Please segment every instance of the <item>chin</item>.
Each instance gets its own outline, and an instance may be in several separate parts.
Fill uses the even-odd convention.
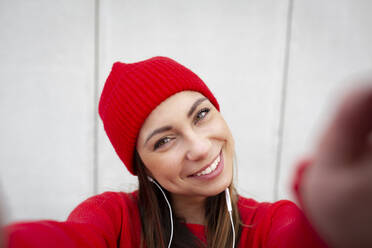
[[[229,178],[222,182],[217,185],[211,185],[210,190],[206,189],[207,191],[206,193],[205,191],[205,196],[209,197],[211,196],[215,196],[219,194],[224,191],[225,191],[225,189],[231,185],[232,181],[232,177]]]

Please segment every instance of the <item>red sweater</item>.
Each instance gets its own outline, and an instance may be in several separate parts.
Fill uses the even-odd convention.
[[[65,222],[47,221],[16,223],[6,228],[9,240],[8,248],[20,247],[56,247],[118,247],[122,248],[139,247],[140,241],[141,225],[137,203],[137,192],[127,193],[106,192],[88,199],[75,208]],[[292,202],[285,200],[278,201],[274,203],[259,203],[251,199],[239,197],[238,206],[242,221],[246,226],[242,227],[241,239],[238,247],[263,248],[284,247],[282,248],[296,247],[307,248],[326,247],[312,229],[302,211]],[[187,224],[190,231],[205,242],[205,226],[196,224]]]

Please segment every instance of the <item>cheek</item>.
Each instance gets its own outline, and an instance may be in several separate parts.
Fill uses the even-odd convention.
[[[231,142],[233,145],[234,141],[231,132],[227,124],[222,117],[218,117],[220,118],[216,118],[216,120],[208,127],[211,132],[212,132],[218,137],[222,139]]]
[[[226,122],[224,122],[226,121],[222,119],[221,124],[221,129],[223,129],[223,132],[226,137],[228,138],[226,138],[230,143],[231,141],[232,146],[234,146],[234,140],[231,132]]]
[[[143,159],[143,161],[147,168],[150,172],[156,179],[160,181],[166,179],[172,179],[176,177],[180,172],[180,168],[181,168],[180,164],[180,160],[179,156],[176,156],[176,154],[168,152],[169,153],[150,155]]]
[[[214,126],[216,135],[217,135],[216,138],[224,142],[225,144],[226,153],[225,156],[226,162],[232,163],[231,162],[233,159],[235,147],[235,143],[231,132],[227,124],[221,116],[221,118]]]

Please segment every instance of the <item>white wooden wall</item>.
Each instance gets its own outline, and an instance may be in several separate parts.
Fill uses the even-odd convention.
[[[7,222],[15,220],[49,218],[63,220],[76,205],[89,196],[105,191],[132,190],[136,188],[136,179],[127,172],[108,141],[97,113],[98,96],[114,61],[133,62],[159,55],[171,57],[193,70],[210,86],[220,103],[222,112],[230,126],[236,141],[237,169],[237,183],[240,193],[266,202],[291,197],[288,183],[297,160],[311,151],[318,135],[331,112],[338,94],[350,83],[348,79],[372,69],[372,2],[365,0],[281,0],[203,0],[157,0],[66,0],[62,1],[38,0],[0,0],[0,162],[1,204],[6,206]]]

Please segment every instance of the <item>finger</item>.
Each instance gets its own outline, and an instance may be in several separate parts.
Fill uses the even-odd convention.
[[[339,106],[334,117],[320,142],[318,153],[323,154],[327,159],[337,163],[350,162],[358,158],[371,148],[369,144],[371,138],[372,128],[372,80],[370,84],[369,84],[354,90],[348,94],[346,96]]]

